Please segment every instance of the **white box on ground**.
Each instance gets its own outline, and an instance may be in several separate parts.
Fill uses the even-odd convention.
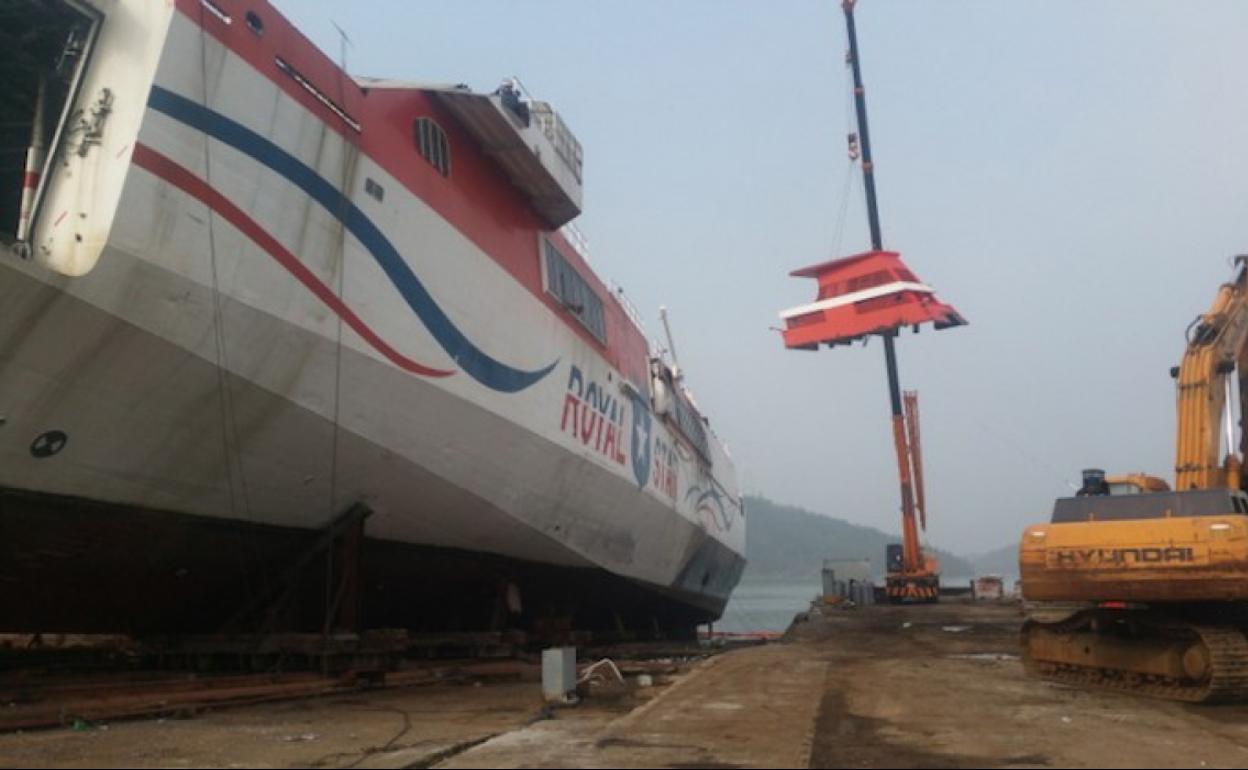
[[[547,701],[566,701],[569,694],[574,693],[577,685],[576,668],[576,647],[560,647],[544,649],[542,655],[542,672],[543,694]]]

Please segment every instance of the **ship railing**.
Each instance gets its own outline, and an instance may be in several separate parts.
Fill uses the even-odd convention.
[[[649,337],[641,314],[635,305],[627,295],[622,287],[612,280],[608,280],[608,285],[612,294],[615,298],[629,319],[648,342],[649,345]]]
[[[556,153],[573,174],[579,184],[583,181],[583,150],[579,141],[548,102],[532,101],[530,105],[530,111],[555,149]]]
[[[557,155],[572,173],[578,184],[583,183],[583,147],[550,103],[535,98],[519,78],[513,75],[508,79],[528,104],[530,114],[540,127],[547,139],[555,149]]]
[[[561,227],[560,231],[565,239],[577,252],[582,259],[588,264],[593,264],[590,257],[589,244],[585,236],[574,223],[570,222]]]
[[[606,282],[608,289],[630,321],[649,343],[649,336],[641,313],[625,292],[622,286],[613,280],[607,278]],[[574,223],[567,223],[560,228],[560,233],[587,265],[594,266],[591,258],[588,240],[580,229]]]

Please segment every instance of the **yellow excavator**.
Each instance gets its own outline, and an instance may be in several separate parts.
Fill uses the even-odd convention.
[[[1020,574],[1027,615],[1022,631],[1024,665],[1030,675],[1077,685],[1103,687],[1194,703],[1248,699],[1248,504],[1242,471],[1245,443],[1235,441],[1235,400],[1242,415],[1248,400],[1248,257],[1240,256],[1233,281],[1221,286],[1211,309],[1191,324],[1181,365],[1170,372],[1177,381],[1177,440],[1174,490],[1160,479],[1144,475],[1108,476],[1101,470],[1086,470],[1078,495],[1057,500],[1050,523],[1027,528],[1020,543]]]

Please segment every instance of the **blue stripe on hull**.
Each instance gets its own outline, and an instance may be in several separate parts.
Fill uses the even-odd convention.
[[[474,380],[495,391],[512,393],[524,390],[542,379],[554,369],[558,360],[538,370],[527,371],[511,367],[489,356],[464,335],[439,306],[393,245],[373,222],[348,198],[311,168],[270,141],[229,118],[159,86],[153,86],[149,102],[151,108],[200,131],[247,155],[285,178],[302,190],[344,225],[372,256],[407,303],[445,352]]]

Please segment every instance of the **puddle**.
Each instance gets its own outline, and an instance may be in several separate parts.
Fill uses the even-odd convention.
[[[947,656],[952,659],[991,662],[1000,662],[1015,661],[1019,660],[1019,655],[1000,653],[972,653],[968,654],[957,654]]]
[[[709,703],[703,704],[703,708],[707,710],[718,711],[735,711],[744,709],[744,706],[740,704],[728,702],[713,702]]]

